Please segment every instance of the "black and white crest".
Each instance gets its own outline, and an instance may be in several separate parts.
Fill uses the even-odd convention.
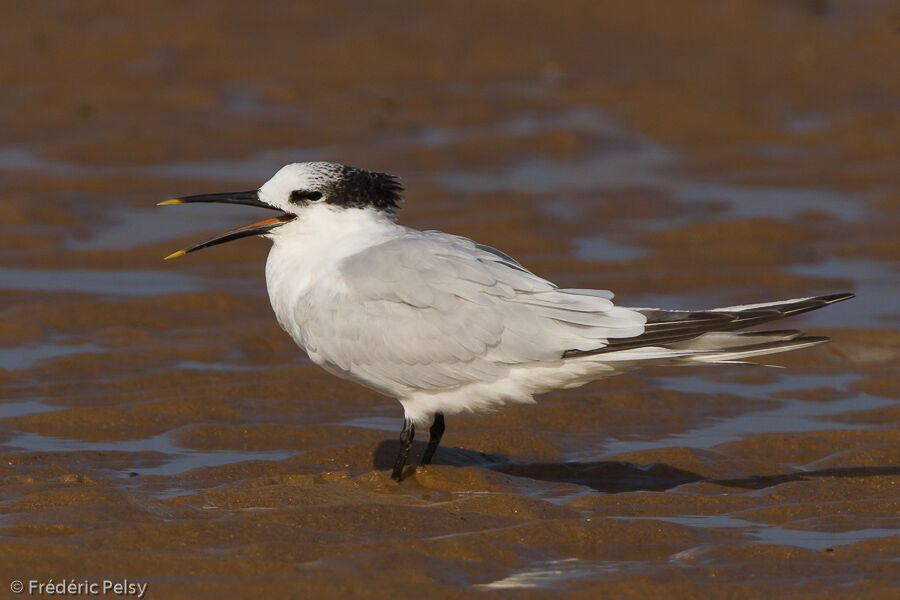
[[[371,207],[392,213],[400,207],[402,187],[397,177],[386,173],[375,172],[355,167],[334,163],[316,163],[316,167],[319,177],[315,177],[317,185],[316,190],[320,191],[326,203],[347,208],[364,208]],[[299,195],[309,192],[302,190],[298,190]]]
[[[399,208],[403,188],[395,176],[385,173],[368,171],[359,168],[341,165],[339,177],[330,183],[326,195],[326,202],[349,208],[356,208],[373,207],[392,212]]]

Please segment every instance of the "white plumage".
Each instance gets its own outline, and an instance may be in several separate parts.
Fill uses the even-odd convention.
[[[280,324],[316,363],[336,374],[401,400],[408,418],[421,425],[438,412],[450,414],[512,402],[530,402],[532,395],[585,377],[585,367],[562,359],[562,352],[570,348],[592,349],[604,346],[608,338],[632,337],[643,333],[646,318],[638,312],[613,305],[610,292],[560,289],[506,257],[464,238],[434,231],[422,232],[396,225],[385,215],[370,210],[350,211],[325,204],[308,208],[301,219],[277,230],[265,270],[270,298]],[[540,379],[521,373],[536,365],[555,372]],[[598,364],[598,372],[609,370]]]
[[[238,202],[284,211],[280,217],[231,232],[173,256],[246,235],[262,234],[274,241],[266,265],[267,292],[279,323],[312,360],[332,373],[398,399],[405,410],[404,445],[393,474],[398,480],[415,427],[433,421],[432,439],[423,461],[428,462],[441,437],[444,414],[493,409],[509,402],[531,403],[535,394],[576,386],[650,362],[723,362],[822,343],[826,338],[803,337],[799,331],[744,333],[732,331],[845,299],[850,294],[759,304],[696,313],[616,307],[611,291],[562,289],[528,271],[508,255],[465,238],[436,231],[418,231],[394,223],[401,188],[394,177],[330,163],[298,163],[284,167],[256,192],[194,196],[169,202]]]

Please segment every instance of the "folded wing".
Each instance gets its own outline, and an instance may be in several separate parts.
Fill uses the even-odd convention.
[[[315,360],[385,393],[399,395],[412,390],[445,390],[468,383],[503,377],[512,365],[560,360],[568,348],[603,348],[611,341],[643,334],[646,317],[638,311],[615,306],[608,291],[561,289],[533,274],[508,256],[467,239],[438,232],[404,231],[403,235],[342,260],[336,276],[313,287],[297,308],[303,327],[304,345]],[[314,305],[319,312],[326,306],[333,312],[331,318],[305,319],[305,309]]]

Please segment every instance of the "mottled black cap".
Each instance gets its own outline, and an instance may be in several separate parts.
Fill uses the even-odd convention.
[[[322,189],[327,203],[349,208],[361,208],[372,207],[390,212],[399,209],[402,199],[400,194],[404,190],[397,177],[386,173],[374,172],[345,165],[335,165],[337,172],[323,184]]]

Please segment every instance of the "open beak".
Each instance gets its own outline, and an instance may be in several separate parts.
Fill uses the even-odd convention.
[[[280,216],[255,223],[232,230],[189,248],[179,250],[167,256],[165,260],[177,258],[191,252],[237,239],[245,237],[264,234],[295,219],[296,215],[282,212]],[[281,212],[281,210],[263,202],[259,198],[257,189],[252,191],[207,194],[195,195],[172,199],[159,203],[159,206],[165,205],[189,203],[221,203],[249,205]]]

